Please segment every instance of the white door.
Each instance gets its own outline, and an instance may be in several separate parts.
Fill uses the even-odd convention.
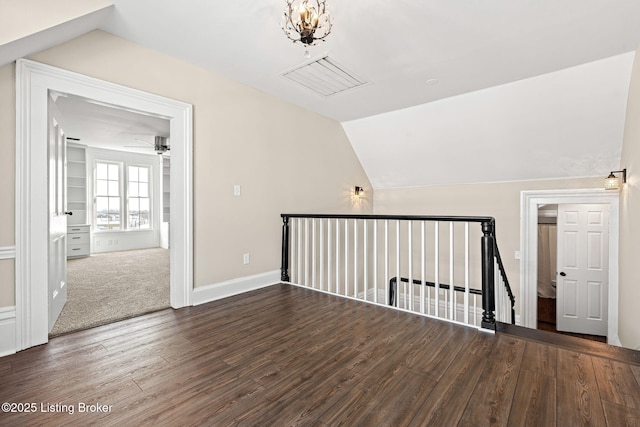
[[[67,248],[66,235],[67,229],[66,198],[66,137],[60,123],[60,114],[53,100],[50,95],[48,105],[48,156],[49,160],[48,169],[48,183],[49,235],[48,278],[48,330],[51,331],[67,300],[67,271],[66,266]]]
[[[606,336],[607,332],[608,306],[609,206],[605,205],[558,205],[557,308],[556,328],[560,331]]]

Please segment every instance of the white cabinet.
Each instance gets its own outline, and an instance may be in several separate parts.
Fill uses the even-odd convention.
[[[67,258],[85,257],[90,255],[90,225],[84,224],[78,225],[68,225],[67,230]]]

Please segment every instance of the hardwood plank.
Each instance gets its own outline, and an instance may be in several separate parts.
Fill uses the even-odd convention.
[[[640,426],[640,411],[621,405],[606,401],[602,401],[607,424],[608,426],[617,427],[636,427]]]
[[[354,412],[352,416],[343,421],[350,425],[375,426],[387,425],[394,426],[402,426],[409,425],[415,414],[415,409],[420,407],[430,396],[436,384],[434,380],[426,376],[413,373],[408,373],[395,381],[376,388],[369,393],[369,398],[362,400],[367,403],[361,410]]]
[[[558,375],[557,380],[557,411],[558,417],[557,421],[560,426],[569,425],[578,421],[581,426],[600,426],[605,425],[605,420],[596,379],[590,355],[559,349],[558,353],[557,368]]]
[[[428,425],[456,425],[462,417],[464,410],[489,359],[487,357],[490,351],[491,346],[495,344],[496,336],[475,331],[475,337],[470,341],[460,341],[466,348],[458,352],[442,377],[437,383],[424,403],[415,413],[409,425],[423,426]]]
[[[515,426],[556,426],[556,392],[556,381],[555,376],[550,376],[531,370],[525,369],[521,369],[519,374],[518,381],[509,418],[508,424]],[[578,425],[580,424],[572,423],[568,425]]]
[[[526,344],[525,350],[522,362],[522,368],[533,372],[548,376],[554,377],[556,376],[557,348],[543,344],[529,341]]]
[[[633,374],[630,365],[608,359],[593,357],[592,361],[602,401],[606,401],[632,408],[640,412],[640,387]]]
[[[490,360],[481,375],[462,417],[461,425],[479,425],[506,426],[508,421],[521,363],[526,345],[524,341],[511,338],[505,335],[499,335],[496,344],[488,356]]]

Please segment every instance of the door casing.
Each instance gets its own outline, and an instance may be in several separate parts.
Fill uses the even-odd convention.
[[[609,204],[609,272],[608,319],[608,328],[607,339],[609,344],[616,345],[621,345],[618,335],[618,252],[619,230],[619,192],[601,189],[588,189],[538,190],[521,192],[521,219],[520,248],[521,252],[520,269],[520,325],[535,329],[537,326],[537,243],[538,206],[542,204]]]
[[[192,304],[193,280],[193,252],[192,113],[192,105],[171,99],[64,70],[29,60],[21,59],[16,62],[16,244],[15,271],[16,325],[16,351],[48,342],[47,273],[48,252],[47,165],[47,98],[50,90],[80,96],[110,105],[128,108],[170,120],[170,132],[172,140],[172,164],[170,186],[172,220],[170,224],[172,239],[170,251],[170,303],[174,309]]]

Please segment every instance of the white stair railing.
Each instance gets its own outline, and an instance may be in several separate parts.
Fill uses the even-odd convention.
[[[495,242],[494,218],[489,217],[354,215],[283,214],[281,279],[285,282],[341,296],[389,306],[402,310],[483,328],[495,330],[495,321],[513,322],[513,298]]]

